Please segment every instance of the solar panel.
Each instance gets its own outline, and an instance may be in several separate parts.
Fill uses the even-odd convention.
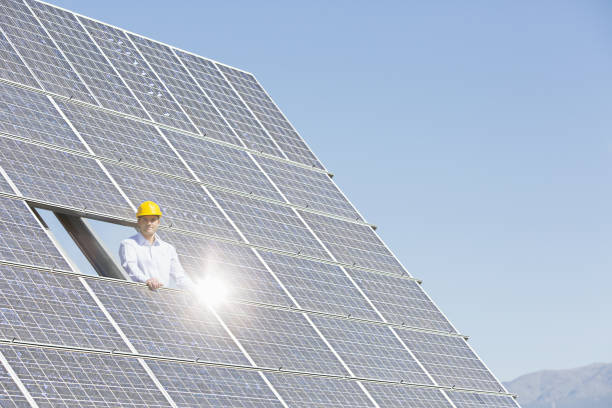
[[[280,402],[257,372],[233,369],[199,366],[152,361],[148,363],[155,375],[179,407],[200,407],[204,406],[219,407],[251,407],[256,408],[283,407]]]
[[[298,211],[319,238],[340,262],[374,269],[387,272],[402,274],[406,273],[401,265],[379,239],[370,227],[302,211]]]
[[[373,404],[359,387],[356,381],[315,377],[311,377],[299,375],[286,375],[282,374],[266,373],[266,377],[289,406],[308,408],[323,407],[332,407],[371,408]]]
[[[9,346],[0,346],[0,352],[4,354],[9,363],[39,406],[68,407],[83,406],[160,407],[170,407],[169,403],[164,398],[137,359],[44,349]]]
[[[129,351],[127,347],[93,300],[79,280],[73,276],[68,276],[30,269],[4,265],[0,265],[0,337],[7,339],[15,338],[19,340],[67,346]]]
[[[228,298],[279,305],[291,305],[290,299],[282,292],[281,288],[250,248],[177,233],[170,231],[163,231],[161,235],[163,239],[175,246],[181,263],[184,269],[195,279],[203,280],[209,278],[217,280],[226,286]]]
[[[290,202],[296,204],[326,212],[330,214],[357,220],[363,220],[333,183],[327,174],[307,169],[288,163],[261,157],[257,159],[265,171]]]
[[[364,298],[346,276],[339,267],[298,258],[262,251],[261,256],[278,277],[291,294],[298,302],[302,308],[326,312],[341,315],[345,315],[378,321],[382,320],[369,305]]]
[[[68,12],[35,1],[27,0],[28,5],[32,8],[50,35],[78,73],[83,81],[88,85],[89,89],[100,103],[104,107],[143,118],[147,116],[117,74],[99,51],[96,45],[75,16]]]
[[[253,76],[244,72],[229,67],[218,63],[217,66],[223,73],[225,77],[240,96],[254,113],[272,137],[286,154],[289,159],[315,167],[324,168],[311,151],[302,139],[293,128],[266,93],[259,85]]]
[[[383,316],[390,322],[416,327],[451,332],[457,332],[428,297],[419,284],[413,280],[348,268],[349,273]]]
[[[437,408],[454,408],[439,390],[427,389],[419,389],[398,385],[382,385],[369,383],[365,383],[364,385],[381,407]],[[456,408],[464,408],[461,406],[456,404]]]
[[[389,328],[355,321],[319,317],[313,316],[312,320],[356,376],[394,381],[403,381],[424,384],[433,384],[409,353],[393,335]]]
[[[245,151],[237,149],[202,139],[164,130],[163,132],[177,151],[202,182],[244,193],[251,194],[276,200],[283,201],[281,196]]]
[[[227,305],[219,309],[219,315],[259,367],[279,368],[290,370],[341,375],[347,375],[346,371],[305,318],[301,314],[283,310],[277,310],[246,305]]]
[[[519,406],[511,396],[504,396],[480,394],[453,392],[449,392],[449,397],[457,407],[466,408],[516,408]]]
[[[250,364],[210,310],[191,294],[172,291],[160,291],[154,292],[145,287],[104,281],[88,281],[90,285],[100,300],[139,353],[194,359],[198,358],[204,361],[240,364]]]
[[[173,99],[139,53],[125,33],[115,28],[86,18],[78,17],[104,54],[108,58],[152,118],[157,122],[188,131],[196,132],[195,128],[191,125],[187,117]]]
[[[241,141],[232,131],[216,110],[214,106],[202,91],[196,81],[174,53],[170,47],[161,44],[135,35],[128,34],[131,39],[147,61],[182,107],[199,130],[201,134],[241,146]]]
[[[58,94],[85,102],[96,104],[94,99],[63,56],[57,49],[50,38],[34,16],[23,2],[16,0],[3,0],[0,4],[0,27],[38,79],[43,85],[44,89]]]
[[[2,63],[0,66],[0,78],[7,79],[19,83],[34,87],[38,86],[34,78],[18,55],[6,36],[0,31],[0,59]]]
[[[255,118],[233,90],[212,61],[180,51],[176,51],[178,56],[216,107],[245,144],[252,149],[280,157],[284,157],[282,152],[278,148],[273,141],[259,124]]]
[[[503,392],[503,387],[470,349],[463,338],[446,336],[428,333],[423,333],[406,330],[399,330],[398,334],[428,371],[439,385]]]
[[[240,240],[239,235],[203,190],[198,184],[153,174],[145,171],[141,171],[118,165],[104,164],[107,169],[131,201],[136,205],[144,201],[151,200],[159,204],[164,214],[163,223],[169,226],[236,240]],[[133,212],[129,218],[134,217]]]
[[[22,263],[66,270],[70,270],[69,266],[41,227],[23,201],[4,198],[0,198],[0,260]]]
[[[0,363],[0,406],[4,408],[16,408],[29,406],[29,404],[19,388],[3,365]]]
[[[230,217],[250,242],[257,245],[310,256],[323,259],[330,259],[324,249],[291,209],[280,205],[258,201],[234,194],[213,190],[212,194]]]
[[[119,192],[93,159],[86,158],[68,153],[14,140],[4,137],[0,137],[0,164],[25,197],[31,198],[48,202],[61,206],[66,206],[84,210],[132,218],[133,212]]]
[[[70,103],[58,103],[59,107],[96,155],[123,163],[131,164],[150,169],[182,177],[191,178],[191,175],[154,126],[131,120],[118,116],[109,114],[103,111],[84,108]]]
[[[47,97],[42,95],[4,84],[0,84],[0,91],[4,97],[0,101],[0,131],[8,134],[79,151],[86,152],[86,148],[73,132]]]
[[[168,406],[170,397],[180,406],[266,407],[274,406],[327,407],[364,407],[505,408],[518,406],[333,182],[321,164],[253,75],[34,0],[0,0],[0,192],[7,197],[0,198],[0,338],[29,341],[29,347],[0,346],[0,350],[39,406]],[[201,299],[203,293],[168,290],[151,291],[143,285],[85,276],[86,286],[76,275],[43,268],[70,269],[67,263],[27,206],[32,204],[95,218],[134,219],[134,207],[144,200],[158,201],[164,213],[159,237],[174,245],[187,272],[198,282],[220,281],[228,290],[226,301],[212,308]],[[8,363],[0,365],[0,406],[30,405],[11,377]],[[155,382],[138,358],[96,352],[91,349],[134,351],[161,357],[147,362],[156,377]],[[55,347],[86,347],[91,352],[51,350]],[[459,392],[451,388],[470,388],[481,392]],[[433,388],[417,388],[409,383],[427,384]],[[200,365],[196,360],[221,366]],[[357,382],[352,375],[368,379]]]

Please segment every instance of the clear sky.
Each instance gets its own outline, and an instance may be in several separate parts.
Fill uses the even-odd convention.
[[[612,362],[612,195],[610,187],[612,172],[612,6],[606,1],[435,1],[229,1],[97,1],[57,0],[55,4],[254,73],[330,171],[341,188],[402,261],[461,332],[471,336],[470,342],[501,381],[535,370],[576,367],[594,362]]]

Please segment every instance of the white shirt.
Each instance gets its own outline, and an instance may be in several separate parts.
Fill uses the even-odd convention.
[[[119,250],[120,261],[122,266],[133,281],[140,282],[145,282],[151,278],[156,278],[167,288],[172,281],[178,288],[186,288],[194,284],[185,272],[180,263],[175,249],[172,245],[163,241],[156,235],[152,244],[140,233],[135,235],[122,241]]]

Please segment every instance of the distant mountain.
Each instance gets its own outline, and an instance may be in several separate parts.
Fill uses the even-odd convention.
[[[584,367],[565,370],[546,370],[524,375],[504,384],[509,391],[519,395],[518,401],[522,408],[612,408],[612,364],[597,363]]]

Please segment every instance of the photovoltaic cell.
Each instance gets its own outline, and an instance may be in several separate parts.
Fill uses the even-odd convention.
[[[425,293],[419,284],[412,280],[348,268],[347,270],[367,296],[386,319],[391,322],[416,327],[451,332],[457,332]]]
[[[357,220],[363,220],[353,207],[346,199],[330,179],[328,175],[276,160],[269,159],[262,157],[257,157],[258,162],[276,185],[291,203],[304,206],[339,216]]]
[[[41,227],[36,221],[32,213],[28,209],[23,201],[6,198],[0,198],[0,260],[9,261],[47,267],[70,270],[69,266]]]
[[[263,89],[259,85],[253,76],[244,72],[225,66],[221,64],[217,64],[218,68],[222,71],[227,79],[257,117],[272,137],[291,160],[323,169],[324,168],[295,130],[278,109]]]
[[[94,43],[72,13],[44,4],[30,0],[26,0],[59,47],[102,106],[121,112],[143,118],[147,117],[127,88],[100,52]]]
[[[96,155],[107,158],[183,177],[190,177],[190,173],[169,146],[154,126],[131,120],[118,116],[112,115],[102,111],[84,108],[74,104],[66,103],[57,103],[65,115]]]
[[[148,363],[153,372],[178,406],[183,407],[249,407],[256,408],[283,407],[280,402],[257,372],[234,369],[210,367],[152,361]]]
[[[0,92],[3,96],[0,102],[0,131],[5,133],[76,150],[86,152],[85,147],[70,128],[47,96],[42,95],[4,84],[0,84]]]
[[[364,383],[364,386],[378,403],[381,408],[409,407],[412,408],[453,408],[452,406],[439,390],[429,389],[421,389],[398,385],[384,385],[380,384]]]
[[[230,244],[203,238],[185,235],[166,230],[160,234],[163,239],[175,246],[182,266],[195,280],[201,280],[212,279],[219,282],[225,286],[228,299],[235,299],[287,306],[293,304],[290,300],[282,291],[279,285],[265,268],[250,248]]]
[[[344,375],[348,374],[329,349],[306,320],[301,314],[288,311],[271,309],[246,305],[226,305],[219,309],[219,315],[259,367],[278,368],[310,372]]]
[[[330,259],[325,251],[291,209],[280,205],[258,201],[233,194],[219,191],[211,191],[211,193],[249,241],[254,244],[295,253],[298,253],[324,259]]]
[[[281,374],[265,373],[266,376],[283,399],[290,407],[311,408],[321,408],[326,407],[338,408],[342,407],[361,408],[370,408],[374,406],[363,391],[359,387],[355,381],[316,377],[311,377]]]
[[[0,30],[0,78],[6,79],[33,87],[38,87],[38,85],[33,77],[15,51],[15,50],[4,35]]]
[[[298,212],[318,237],[340,262],[400,274],[406,273],[401,265],[379,239],[370,227],[302,211]]]
[[[81,17],[77,17],[83,24],[115,68],[151,116],[154,121],[188,131],[196,132],[195,128],[190,124],[188,119],[177,104],[173,101],[172,97],[164,88],[161,82],[156,78],[155,74],[147,65],[124,32],[110,26]]]
[[[312,320],[355,375],[361,377],[398,381],[403,380],[423,384],[431,384],[430,380],[409,353],[393,335],[388,327],[379,326],[355,321],[312,316]]]
[[[25,197],[41,200],[62,206],[69,206],[81,209],[125,217],[133,217],[133,212],[116,188],[94,160],[72,154],[2,137],[0,137],[0,164]]]
[[[212,61],[177,50],[177,54],[191,73],[195,77],[197,82],[205,91],[214,104],[243,141],[249,148],[277,156],[283,157],[282,153],[276,146],[273,141],[264,130],[218,70]]]
[[[299,303],[301,307],[307,309],[374,320],[381,320],[375,312],[367,303],[365,299],[357,290],[339,267],[273,253],[261,251],[261,256],[292,295]]]
[[[27,7],[22,1],[14,0],[0,0],[0,25],[26,63],[43,85],[46,90],[68,97],[89,103],[96,104],[94,99],[65,59],[61,54]]]
[[[9,363],[34,399],[40,407],[90,407],[94,406],[115,407],[170,407],[137,359],[84,353],[12,346],[0,346],[0,350],[6,357]]]
[[[136,206],[145,201],[150,200],[156,202],[161,208],[164,215],[162,221],[164,225],[208,234],[218,237],[230,238],[236,240],[240,240],[239,236],[205,192],[198,184],[153,174],[118,165],[104,164],[107,169],[125,193]]]
[[[0,265],[0,337],[7,339],[15,338],[19,340],[67,346],[129,351],[127,347],[88,293],[78,278],[41,271],[4,265]]]
[[[489,395],[459,392],[449,392],[448,395],[457,408],[518,408],[518,405],[512,397],[508,396]]]
[[[240,139],[234,134],[192,77],[169,47],[135,35],[127,34],[132,40],[169,90],[192,120],[203,135],[242,146]]]
[[[468,346],[463,338],[446,336],[434,334],[417,332],[406,330],[397,330],[398,334],[428,371],[439,385],[452,386],[499,392],[503,392],[503,388],[489,371]]]
[[[191,293],[165,290],[152,291],[145,287],[112,282],[92,280],[88,282],[100,300],[139,353],[193,359],[199,358],[204,361],[249,365],[248,361],[243,355],[211,311]]]
[[[2,364],[0,364],[0,407],[7,408],[21,408],[30,406],[26,399]]]
[[[169,141],[191,168],[203,182],[247,193],[282,201],[282,197],[278,193],[262,172],[255,164],[247,152],[215,143],[199,138],[163,130]]]

